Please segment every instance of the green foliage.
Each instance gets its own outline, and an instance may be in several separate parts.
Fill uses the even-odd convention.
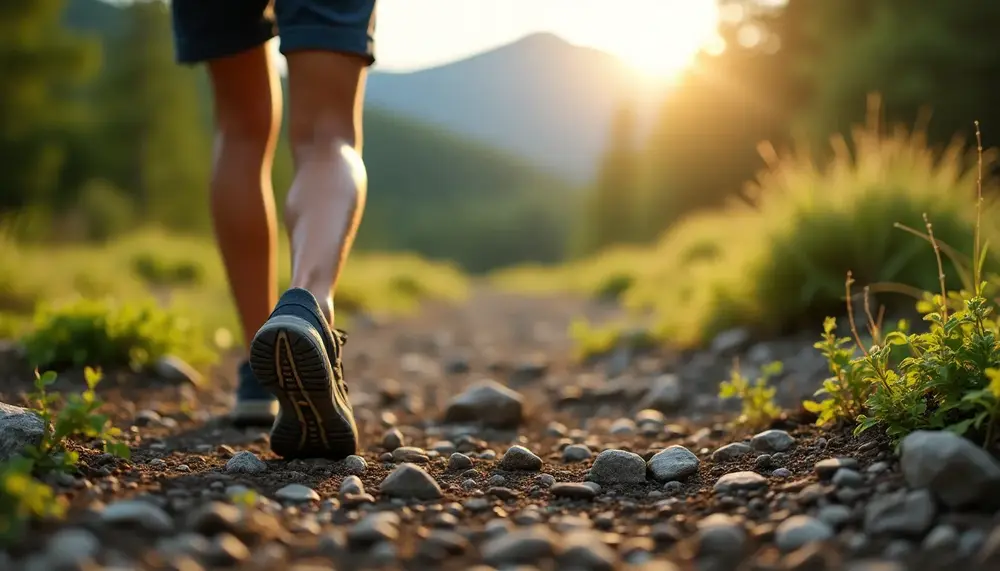
[[[4,77],[0,85],[0,209],[0,216],[13,212],[48,207],[56,200],[63,177],[69,176],[67,155],[72,135],[78,128],[77,120],[78,102],[68,95],[90,74],[96,46],[60,28],[59,21],[64,4],[63,0],[29,1],[5,2],[0,9],[0,59],[3,63]]]
[[[995,284],[983,279],[983,270],[988,259],[980,227],[982,216],[982,180],[978,184],[972,259],[953,258],[963,282],[973,287],[950,291],[944,276],[943,252],[948,251],[938,242],[935,228],[925,216],[927,234],[911,231],[929,242],[933,248],[939,277],[937,295],[926,292],[916,305],[929,327],[927,332],[911,333],[903,330],[881,335],[880,327],[866,308],[873,345],[867,349],[852,326],[859,355],[840,349],[846,340],[834,340],[831,334],[835,324],[827,319],[824,343],[818,344],[827,356],[835,376],[824,384],[824,392],[831,397],[825,402],[807,404],[810,409],[820,413],[818,424],[841,419],[858,422],[855,431],[859,433],[877,426],[896,440],[918,429],[946,429],[962,435],[976,435],[982,438],[986,447],[992,445],[1000,416],[1000,319],[997,315],[997,298],[988,292],[995,292]],[[894,349],[904,350],[901,358],[894,354]],[[850,274],[846,287],[850,301]]]
[[[860,416],[872,388],[863,375],[862,367],[855,364],[854,355],[854,347],[850,338],[836,336],[836,318],[827,318],[824,322],[824,329],[822,340],[814,345],[827,359],[832,376],[825,380],[815,396],[828,396],[821,401],[807,401],[803,403],[806,409],[818,415],[817,424],[821,426],[839,419],[853,419]]]
[[[149,285],[166,286],[185,286],[197,284],[204,279],[204,273],[201,266],[195,261],[189,260],[169,260],[150,252],[141,252],[132,258],[132,271]]]
[[[75,438],[98,439],[102,441],[105,451],[119,457],[127,459],[131,456],[128,446],[120,441],[121,431],[111,425],[109,417],[97,412],[103,404],[98,398],[94,390],[102,377],[100,371],[87,367],[84,371],[87,388],[80,394],[70,394],[62,404],[60,395],[47,392],[46,388],[57,380],[56,373],[50,371],[40,375],[36,373],[35,392],[29,395],[29,399],[44,423],[44,430],[40,443],[36,446],[28,446],[25,456],[31,460],[34,472],[69,471],[75,469],[79,456],[74,452],[66,449],[67,439]]]
[[[123,303],[110,300],[79,299],[68,304],[50,307],[42,306],[36,314],[34,329],[22,339],[29,360],[34,367],[59,369],[99,364],[106,367],[127,367],[138,370],[148,367],[165,355],[174,355],[195,363],[205,362],[207,356],[199,342],[202,338],[191,322],[159,307],[152,301]]]
[[[768,385],[769,380],[782,372],[783,366],[781,362],[772,362],[761,368],[760,376],[752,382],[741,373],[738,363],[734,363],[729,380],[721,383],[719,389],[719,397],[724,399],[737,398],[741,403],[741,413],[735,422],[739,426],[755,430],[764,428],[781,414],[781,410],[776,404],[774,399],[777,389]]]
[[[569,335],[574,345],[574,355],[576,359],[582,361],[607,355],[617,348],[626,347],[635,350],[643,350],[655,348],[660,343],[646,329],[629,326],[625,323],[610,323],[598,326],[592,324],[584,318],[577,318],[571,322],[569,329]]]
[[[0,545],[9,545],[21,538],[29,521],[33,519],[54,518],[63,517],[66,508],[65,501],[57,497],[50,487],[34,479],[32,475],[34,464],[29,458],[18,457],[0,464]]]

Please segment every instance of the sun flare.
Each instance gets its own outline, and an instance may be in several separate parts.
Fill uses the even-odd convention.
[[[603,37],[601,41],[603,49],[613,53],[639,72],[656,79],[669,80],[674,78],[690,66],[700,51],[711,48],[718,40],[719,8],[714,0],[619,0],[620,10],[628,13],[629,21],[613,24],[609,22],[595,22],[595,26]]]

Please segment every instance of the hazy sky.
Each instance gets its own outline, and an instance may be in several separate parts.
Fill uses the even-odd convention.
[[[573,43],[587,45],[626,56],[641,51],[641,45],[675,41],[679,35],[690,39],[693,32],[705,34],[707,17],[714,19],[714,0],[378,0],[376,37],[379,65],[383,69],[409,69],[425,67],[457,59],[506,43],[533,32],[542,31],[554,32]]]
[[[713,32],[717,16],[714,0],[378,0],[376,42],[378,69],[402,71],[428,67],[455,60],[508,43],[531,33],[545,31],[554,33],[573,43],[598,48],[620,56],[642,69],[664,74],[682,66]]]

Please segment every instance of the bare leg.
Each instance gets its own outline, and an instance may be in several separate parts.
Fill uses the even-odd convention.
[[[208,65],[213,88],[216,127],[213,174],[211,184],[211,204],[215,231],[243,329],[245,347],[249,347],[253,336],[267,319],[276,301],[276,219],[271,178],[271,166],[281,118],[281,93],[276,72],[265,45],[232,56],[213,60]]]
[[[367,186],[367,174],[361,157],[362,141],[362,117],[366,64],[361,58],[334,52],[303,50],[287,54],[290,104],[290,138],[296,175],[288,196],[285,214],[292,250],[292,286],[306,289],[316,296],[329,323],[333,326],[332,292],[349,253],[363,213]]]

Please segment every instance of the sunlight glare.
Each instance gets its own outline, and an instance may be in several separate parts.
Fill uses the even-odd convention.
[[[691,65],[700,51],[718,44],[719,8],[714,0],[618,0],[615,12],[624,13],[629,16],[629,21],[612,23],[602,19],[592,23],[597,33],[605,36],[599,47],[615,54],[642,74],[658,79],[669,80],[673,79]]]

